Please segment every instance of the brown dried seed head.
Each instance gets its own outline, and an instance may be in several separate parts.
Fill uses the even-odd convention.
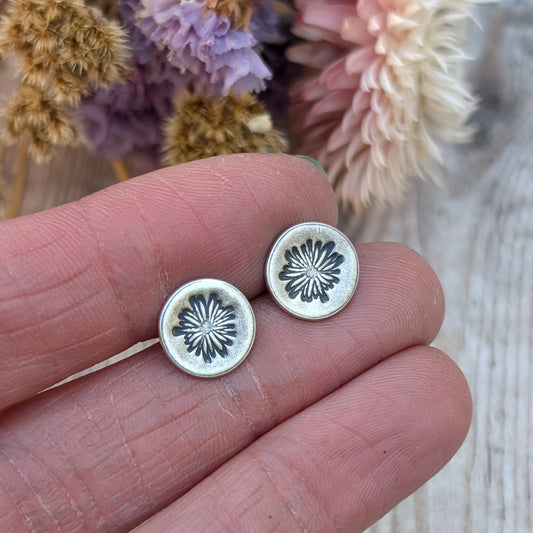
[[[27,138],[30,152],[39,159],[47,158],[51,151],[52,147],[58,145],[74,145],[78,143],[79,137],[77,130],[71,117],[65,109],[60,106],[52,99],[46,96],[39,88],[26,84],[22,84],[6,108],[5,112],[6,118],[6,137],[10,141],[23,137]]]
[[[21,56],[23,73],[31,83],[44,87],[50,84],[50,94],[59,100],[74,103],[79,101],[80,97],[94,87],[124,80],[128,73],[131,54],[127,46],[127,37],[125,32],[116,22],[108,20],[97,8],[89,7],[79,0],[12,0],[0,24],[0,54],[11,50]]]
[[[175,103],[176,111],[174,116],[170,117],[164,127],[165,139],[165,162],[170,165],[217,155],[248,152],[271,153],[283,152],[287,147],[286,142],[282,135],[272,128],[272,122],[262,102],[248,92],[238,97],[233,95],[212,97],[201,96],[185,91],[178,96]]]

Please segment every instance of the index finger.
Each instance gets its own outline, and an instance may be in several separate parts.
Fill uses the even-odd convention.
[[[301,221],[314,220],[336,224],[337,210],[334,196],[321,171],[305,159],[282,155],[243,154],[213,158],[161,170],[99,192],[80,201],[34,215],[0,224],[0,247],[2,251],[0,270],[0,382],[9,385],[0,389],[0,408],[22,400],[74,373],[125,349],[136,342],[157,336],[157,316],[165,299],[173,289],[192,279],[206,277],[224,279],[251,297],[264,290],[263,269],[268,250],[274,239],[284,228]]]

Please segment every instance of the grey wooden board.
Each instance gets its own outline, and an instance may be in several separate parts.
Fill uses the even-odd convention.
[[[370,211],[364,216],[343,216],[342,227],[354,241],[391,240],[407,243],[427,258],[439,275],[448,301],[444,328],[434,344],[453,356],[466,375],[473,392],[475,411],[471,431],[463,448],[438,475],[369,530],[373,533],[397,532],[434,533],[522,533],[533,531],[533,351],[533,55],[533,0],[483,6],[478,17],[485,33],[472,29],[471,51],[475,58],[469,67],[473,84],[482,101],[476,118],[480,131],[470,146],[446,148],[442,189],[431,183],[419,182],[412,186],[403,205],[383,211]],[[47,166],[32,165],[22,212],[27,213],[76,199],[114,182],[112,170],[104,160],[90,157],[82,150],[62,152]],[[1,94],[10,81],[0,72]],[[11,149],[6,156],[6,170],[14,154]]]
[[[392,240],[404,242],[416,249],[430,262],[440,277],[446,295],[447,307],[445,322],[435,345],[452,355],[467,376],[474,397],[474,419],[466,443],[453,460],[430,482],[369,530],[373,533],[383,532],[480,533],[489,532],[524,533],[533,531],[533,119],[533,3],[529,1],[486,6],[480,12],[479,19],[485,31],[482,39],[476,38],[471,47],[476,58],[472,66],[472,83],[482,101],[476,118],[480,131],[471,145],[446,150],[447,168],[442,171],[443,189],[429,183],[416,183],[403,205],[386,212],[373,212],[362,218],[347,217],[344,221],[345,229],[355,241]]]

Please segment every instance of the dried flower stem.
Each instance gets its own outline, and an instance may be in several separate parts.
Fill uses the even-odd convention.
[[[24,141],[19,144],[18,152],[15,176],[7,213],[7,218],[14,218],[20,215],[20,213],[26,182],[29,156],[27,144]]]
[[[7,148],[7,144],[4,140],[0,140],[0,179],[2,179],[3,175],[3,164],[5,153]]]
[[[126,181],[132,177],[128,170],[123,160],[119,159],[111,160],[111,165],[115,174],[116,179],[120,182]]]

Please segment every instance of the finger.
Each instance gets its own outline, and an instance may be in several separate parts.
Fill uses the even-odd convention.
[[[100,192],[81,201],[0,225],[2,260],[0,264],[0,382],[6,384],[0,390],[0,407],[22,400],[70,375],[126,348],[138,341],[156,337],[157,316],[164,300],[173,289],[192,279],[204,277],[221,278],[235,285],[250,297],[263,290],[263,268],[267,252],[275,237],[286,227],[303,220],[318,220],[335,224],[337,209],[333,195],[322,173],[306,159],[280,155],[258,155],[249,154],[208,159],[159,171]]]
[[[74,525],[95,531],[131,526],[188,490],[219,466],[274,426],[315,402],[387,356],[409,345],[431,342],[442,321],[443,306],[440,286],[433,272],[420,256],[403,246],[390,244],[370,244],[357,247],[362,262],[360,284],[351,302],[338,315],[318,323],[298,320],[283,312],[265,295],[253,301],[257,322],[256,343],[247,361],[232,373],[217,380],[199,380],[178,372],[157,347],[80,381],[49,392],[14,410],[0,429],[0,448],[3,452],[3,485],[16,504],[4,496],[4,508],[0,514],[20,521],[20,516],[36,514],[44,504],[52,516],[43,524],[51,528],[59,517]],[[25,471],[24,481],[17,475]]]
[[[443,354],[429,347],[415,347],[407,350],[379,364],[347,385],[265,435],[172,505],[135,530],[139,533],[174,531],[177,523],[183,532],[204,531],[343,531],[358,532],[364,530],[441,469],[457,450],[465,438],[471,419],[471,400],[467,383],[458,368]]]

